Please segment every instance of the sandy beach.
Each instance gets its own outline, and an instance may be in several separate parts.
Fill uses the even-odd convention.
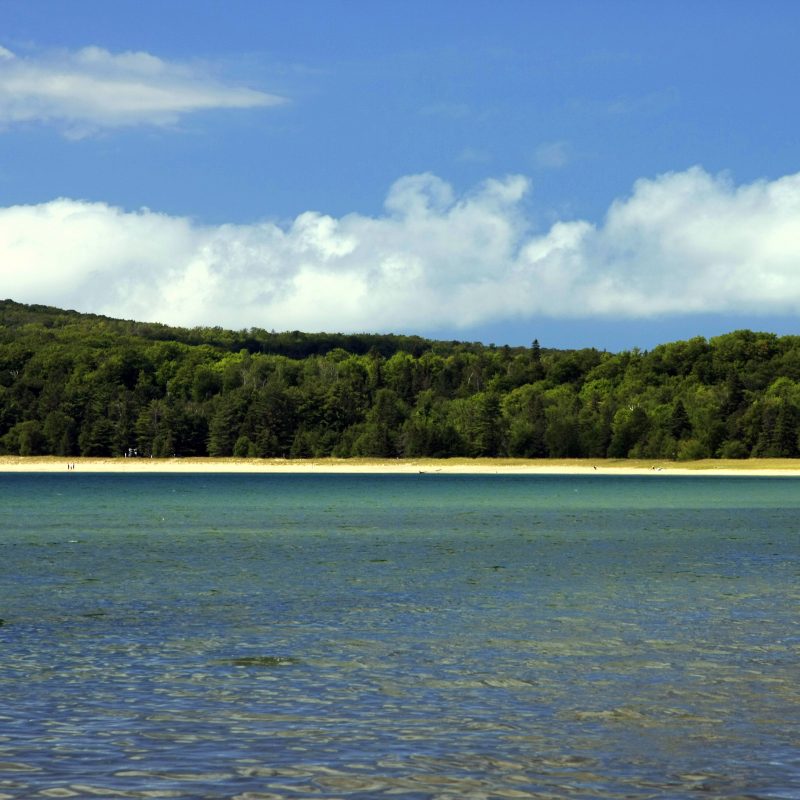
[[[800,460],[788,459],[713,460],[686,462],[655,461],[555,459],[551,460],[491,459],[313,459],[180,458],[158,459],[139,458],[45,457],[0,456],[0,472],[58,472],[135,473],[293,473],[500,474],[534,475],[538,474],[689,475],[775,476],[800,477]]]

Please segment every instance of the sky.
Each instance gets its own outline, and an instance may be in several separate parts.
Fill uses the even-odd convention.
[[[0,297],[131,319],[243,329],[400,333],[509,345],[623,350],[745,328],[799,334],[800,305],[800,4],[792,0],[672,0],[668,3],[637,0],[435,0],[376,3],[371,0],[0,0]]]

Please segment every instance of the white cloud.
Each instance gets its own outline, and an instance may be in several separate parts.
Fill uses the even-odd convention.
[[[566,142],[562,141],[549,142],[544,143],[537,147],[534,154],[534,160],[537,166],[548,169],[558,169],[567,165],[570,159],[569,154],[569,148]]]
[[[105,128],[139,124],[160,125],[175,124],[182,115],[200,110],[267,106],[282,103],[282,98],[251,89],[221,83],[199,69],[165,61],[145,52],[128,52],[113,54],[101,48],[91,46],[75,52],[60,51],[33,57],[19,57],[0,46],[0,127],[29,122],[54,123],[74,137]]]
[[[455,157],[457,161],[465,163],[483,164],[491,162],[493,158],[492,154],[487,150],[473,147],[465,147]]]
[[[800,313],[800,174],[740,186],[697,168],[636,182],[629,197],[614,201],[601,225],[580,221],[561,221],[543,233],[533,233],[521,206],[529,183],[519,175],[488,181],[464,196],[456,196],[449,185],[432,174],[402,177],[388,192],[385,213],[372,217],[352,213],[339,219],[308,211],[283,228],[269,221],[251,225],[200,226],[190,221],[149,211],[127,212],[104,204],[62,199],[39,205],[0,209],[0,283],[2,295],[25,302],[45,303],[125,317],[190,325],[348,331],[414,330],[422,333],[517,317],[630,318],[689,313]]]

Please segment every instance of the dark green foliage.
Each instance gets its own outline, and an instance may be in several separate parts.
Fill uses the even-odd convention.
[[[6,433],[2,440],[4,448],[10,452],[21,455],[41,455],[46,453],[48,449],[48,443],[38,421],[34,420],[27,421],[18,423]]]
[[[240,439],[240,427],[246,411],[246,398],[240,393],[229,393],[215,398],[216,404],[210,408],[208,442],[208,454],[212,456],[230,456],[234,454],[234,447]]]
[[[686,434],[691,431],[691,423],[685,407],[680,397],[674,404],[670,418],[669,432],[676,440],[680,440]]]
[[[353,444],[351,454],[356,456],[399,457],[403,453],[400,441],[403,423],[408,415],[407,406],[392,389],[381,388],[377,391],[372,405],[367,413],[365,422],[360,434]]]
[[[632,408],[621,409],[615,417],[612,427],[613,433],[608,452],[610,457],[623,458],[640,454],[632,452],[637,445],[644,443],[650,423],[647,413],[642,407],[638,405]]]
[[[390,335],[278,333],[254,329],[236,332],[215,328],[184,329],[108,318],[0,300],[0,453],[119,456],[133,449],[145,456],[322,457],[326,456],[431,457],[459,456],[696,458],[701,457],[800,456],[800,338],[739,330],[710,340],[701,338],[661,345],[648,354],[635,350],[614,354],[594,350],[558,351],[540,347],[500,347]]]

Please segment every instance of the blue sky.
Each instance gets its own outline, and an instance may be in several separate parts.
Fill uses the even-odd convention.
[[[318,2],[94,0],[3,0],[0,9],[0,296],[131,318],[242,328],[401,332],[509,344],[626,349],[746,327],[793,334],[800,309],[800,113],[798,106],[800,4],[793,2],[516,2]]]

